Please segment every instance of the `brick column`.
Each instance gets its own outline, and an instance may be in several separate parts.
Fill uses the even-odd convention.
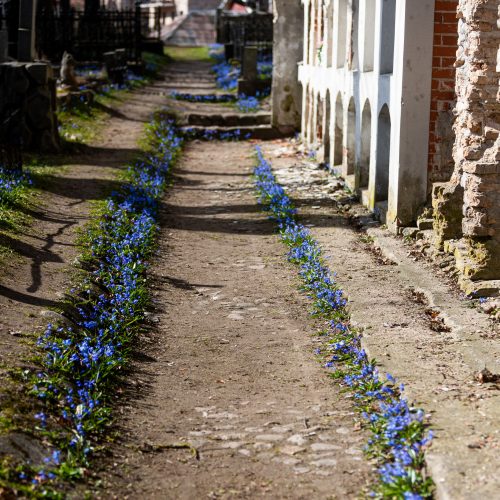
[[[498,24],[499,14],[498,0],[459,0],[458,15],[458,28],[459,36],[457,58],[456,92],[457,96],[455,129],[456,139],[453,152],[455,168],[451,181],[440,192],[454,194],[455,214],[461,208],[462,222],[461,227],[463,236],[460,243],[452,246],[463,278],[463,288],[470,293],[475,290],[468,280],[500,280],[500,98],[498,73],[496,69],[500,28]],[[447,215],[446,211],[439,213],[439,204],[434,200],[437,221],[440,217],[446,223]],[[461,201],[461,207],[455,205]]]
[[[458,36],[457,29],[457,19],[456,15],[458,0],[436,0],[435,5],[432,75],[431,108],[429,134],[429,183],[448,181],[453,173],[454,165],[452,152],[455,136],[452,126],[454,120],[453,111],[456,99],[455,92],[455,85],[456,73],[455,66]]]

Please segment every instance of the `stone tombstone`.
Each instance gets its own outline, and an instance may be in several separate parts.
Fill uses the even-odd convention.
[[[257,71],[257,60],[258,52],[256,47],[245,47],[243,52],[242,71],[242,77],[243,79],[251,82],[257,80],[258,76]]]
[[[11,168],[17,169],[21,166],[20,154],[22,150],[30,150],[46,152],[56,152],[60,147],[56,112],[56,95],[55,82],[50,64],[42,63],[31,63],[7,62],[0,65],[0,159]]]

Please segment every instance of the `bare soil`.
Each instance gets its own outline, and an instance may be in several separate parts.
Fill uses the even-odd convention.
[[[349,399],[327,377],[314,356],[315,330],[307,313],[307,304],[295,288],[294,274],[286,264],[283,248],[273,230],[273,225],[258,209],[249,177],[254,163],[252,146],[247,143],[190,143],[175,173],[175,184],[162,206],[160,244],[152,271],[155,310],[149,320],[157,325],[151,337],[144,337],[126,390],[129,402],[121,408],[118,443],[111,449],[112,457],[104,461],[104,491],[96,493],[103,498],[356,498],[370,477],[370,465],[361,455],[366,436],[360,431]]]

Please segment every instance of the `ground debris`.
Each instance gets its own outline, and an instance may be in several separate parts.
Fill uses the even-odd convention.
[[[451,328],[445,324],[444,319],[440,314],[439,310],[432,308],[426,308],[425,312],[429,319],[430,325],[431,330],[438,332],[450,332]]]
[[[139,448],[142,453],[155,453],[170,449],[178,450],[182,449],[186,449],[190,451],[192,455],[196,460],[200,460],[200,455],[198,449],[189,443],[181,443],[163,444],[159,444],[145,443]]]
[[[500,374],[497,374],[493,373],[485,367],[484,369],[476,373],[475,373],[474,377],[478,382],[482,384],[485,383],[496,383],[500,382]]]

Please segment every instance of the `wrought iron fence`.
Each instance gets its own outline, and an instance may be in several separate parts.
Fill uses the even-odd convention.
[[[217,22],[217,42],[226,45],[226,54],[233,58],[240,60],[242,59],[244,47],[249,46],[257,47],[260,53],[272,54],[273,32],[273,15],[269,13],[255,12],[248,14],[235,14],[228,12],[219,12]]]
[[[95,15],[90,15],[84,12],[74,11],[58,14],[43,12],[37,12],[37,36],[36,45],[39,56],[55,61],[59,61],[64,51],[70,52],[79,61],[102,60],[103,53],[119,49],[125,49],[127,60],[136,60],[140,58],[142,41],[147,40],[159,40],[161,32],[161,14],[157,11],[144,10],[137,6],[136,10],[124,11],[100,11]]]

